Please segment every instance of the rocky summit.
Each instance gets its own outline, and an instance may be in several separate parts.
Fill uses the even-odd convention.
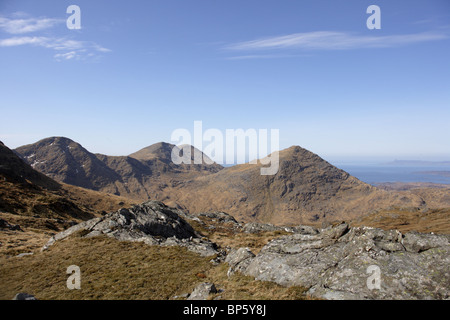
[[[105,235],[123,241],[135,241],[142,242],[152,245],[171,246],[175,245],[184,247],[203,256],[212,256],[218,254],[215,244],[207,240],[202,239],[186,221],[181,216],[183,213],[175,209],[168,207],[161,202],[155,201],[149,201],[128,209],[123,208],[115,212],[109,213],[102,217],[94,218],[71,227],[64,231],[54,235],[42,249],[46,250],[57,241],[62,240],[76,233],[80,234],[84,237],[89,237]]]
[[[230,253],[226,259],[230,266],[229,274],[238,271],[264,281],[272,281],[285,286],[302,286],[308,288],[307,294],[326,299],[448,299],[450,295],[450,244],[448,235],[425,234],[414,232],[403,234],[395,230],[385,231],[376,228],[360,227],[350,228],[345,222],[322,230],[318,233],[307,229],[301,232],[271,240],[256,256],[246,248],[241,248]]]

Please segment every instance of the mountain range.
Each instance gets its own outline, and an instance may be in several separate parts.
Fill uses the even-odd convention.
[[[66,138],[49,138],[44,144],[24,147],[28,153],[22,156],[29,164],[0,142],[0,299],[11,299],[18,292],[36,294],[38,299],[176,299],[195,296],[197,288],[209,283],[220,288],[220,294],[207,292],[201,299],[308,299],[312,296],[329,299],[344,299],[362,291],[365,298],[386,299],[422,298],[431,299],[448,299],[446,272],[450,223],[450,188],[412,188],[406,191],[384,191],[362,182],[301,147],[295,146],[279,152],[280,170],[275,176],[260,176],[260,164],[245,164],[224,168],[216,164],[175,167],[169,160],[170,150],[175,146],[160,142],[129,156],[120,157],[92,154],[78,144]],[[382,274],[386,276],[382,296],[367,290],[367,264],[379,264]],[[157,196],[189,208],[190,212],[170,207],[160,201],[143,201],[140,205],[130,198],[133,188],[141,188],[153,198]],[[83,290],[67,290],[67,275],[63,267],[75,264],[83,270]],[[58,181],[32,168],[50,168],[55,179],[80,182],[117,192],[124,190],[125,197],[83,188]],[[282,226],[254,222],[246,223],[242,220],[274,222]],[[240,221],[223,211],[211,212],[217,209],[231,212]],[[410,278],[399,288],[398,283],[404,280],[406,274]],[[124,189],[128,181],[133,182],[132,188]],[[310,226],[318,223],[326,224],[321,227]],[[349,223],[340,223],[338,219],[346,219]]]
[[[133,201],[160,200],[171,206],[192,212],[224,211],[245,222],[253,221],[266,222],[277,224],[311,224],[350,219],[389,207],[408,208],[427,208],[427,204],[423,197],[409,192],[398,192],[382,190],[361,181],[342,170],[332,165],[317,155],[299,146],[293,146],[279,152],[279,172],[271,176],[262,176],[260,172],[261,164],[243,164],[227,167],[206,161],[202,164],[187,164],[175,165],[171,160],[172,144],[161,142],[149,146],[127,156],[112,156],[91,153],[78,143],[63,137],[52,137],[18,148],[13,151],[36,170],[59,182],[125,197]],[[191,154],[193,159],[195,152],[202,152],[192,147]]]

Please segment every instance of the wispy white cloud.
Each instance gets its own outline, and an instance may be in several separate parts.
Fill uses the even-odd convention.
[[[77,52],[75,51],[69,51],[71,52],[63,53],[59,53],[54,55],[54,58],[59,61],[64,60],[70,60],[78,57],[79,56]]]
[[[35,45],[41,45],[41,46],[45,43],[48,38],[44,37],[12,37],[14,38],[0,39],[0,47],[8,47],[26,45],[30,44]]]
[[[94,42],[86,41],[75,40],[63,38],[43,37],[35,37],[26,36],[22,37],[15,37],[3,39],[0,39],[0,47],[8,47],[26,45],[32,45],[39,46],[56,50],[84,50],[89,49],[94,51],[103,52],[110,52],[111,50],[103,47],[99,45]]]
[[[54,58],[59,61],[66,60],[81,60],[85,58],[96,57],[103,53],[111,52],[111,50],[91,41],[85,41],[70,39],[63,37],[49,36],[47,31],[46,36],[31,36],[23,34],[36,32],[51,28],[66,20],[47,18],[34,18],[30,17],[25,13],[21,12],[12,15],[12,18],[0,16],[0,30],[13,35],[8,38],[0,39],[0,47],[10,47],[30,45],[51,49],[58,52],[54,54]]]
[[[244,50],[283,49],[292,48],[314,50],[343,50],[363,48],[374,48],[393,47],[410,44],[423,42],[440,40],[448,38],[448,34],[435,32],[429,32],[401,35],[375,36],[362,36],[344,32],[324,31],[314,31],[316,32],[298,33],[288,35],[265,38],[231,44],[225,47],[226,49],[244,51]]]
[[[262,59],[271,59],[288,58],[292,58],[302,56],[307,56],[305,55],[298,55],[278,54],[256,54],[254,55],[242,55],[234,56],[226,58],[228,60],[243,60]]]
[[[105,53],[109,52],[113,51],[107,48],[105,48],[97,44],[93,43],[93,47],[96,51]]]
[[[4,17],[0,17],[0,30],[12,34],[21,34],[40,31],[54,27],[55,25],[64,23],[65,21],[64,19],[44,18],[25,18],[11,19]]]

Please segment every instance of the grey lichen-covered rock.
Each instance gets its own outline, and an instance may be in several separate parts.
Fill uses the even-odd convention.
[[[402,241],[403,246],[405,247],[407,251],[414,252],[418,253],[432,248],[436,248],[444,246],[448,243],[448,236],[443,235],[427,234],[423,234],[416,232],[407,233]]]
[[[251,252],[249,248],[245,247],[245,248],[234,249],[228,253],[226,257],[225,262],[229,264],[230,267],[227,273],[228,276],[230,276],[236,272],[240,272],[245,271],[251,261],[255,256],[256,255],[252,252]]]
[[[207,300],[210,294],[212,294],[217,293],[217,289],[213,283],[202,283],[197,286],[189,296],[186,300]]]
[[[247,233],[254,233],[265,232],[278,231],[282,231],[286,229],[284,227],[276,226],[272,224],[266,224],[262,223],[250,222],[251,223],[246,223],[243,228],[243,231]]]
[[[277,231],[281,231],[293,233],[310,234],[317,234],[319,229],[309,226],[293,226],[295,227],[289,226],[276,226],[272,224],[259,223],[253,222],[244,224],[243,231],[247,233],[271,232]]]
[[[254,257],[247,257],[245,266],[240,271],[259,280],[272,281],[287,286],[301,286],[309,288],[308,294],[327,299],[448,299],[450,287],[450,245],[447,236],[429,234],[409,233],[404,236],[396,230],[384,231],[380,229],[363,227],[359,228],[350,228],[346,223],[323,229],[317,234],[296,234],[280,237],[271,241]],[[378,286],[371,285],[371,281],[378,281]]]
[[[83,237],[90,237],[104,235],[115,238],[122,241],[137,241],[146,243],[150,245],[156,245],[171,246],[173,245],[182,246],[203,256],[211,256],[217,254],[216,246],[212,242],[201,239],[191,226],[182,218],[181,218],[177,209],[170,208],[158,201],[148,201],[128,209],[123,208],[117,211],[105,215],[99,218],[95,218],[81,223],[71,227],[64,231],[57,234],[51,238],[41,250],[46,250],[56,241],[61,240],[75,233],[83,233]]]
[[[196,216],[201,217],[206,217],[221,223],[229,223],[238,227],[240,227],[240,225],[233,216],[224,212],[204,212],[196,214]]]

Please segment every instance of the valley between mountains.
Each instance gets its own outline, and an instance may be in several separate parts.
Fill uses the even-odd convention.
[[[279,152],[279,172],[272,176],[260,176],[261,163],[226,167],[213,163],[175,165],[171,160],[172,145],[164,142],[157,143],[126,156],[111,156],[92,153],[76,142],[64,137],[52,137],[12,150],[0,142],[0,221],[1,299],[12,299],[17,292],[31,293],[39,299],[181,299],[198,297],[210,299],[448,299],[450,284],[448,272],[450,221],[450,187],[428,188],[420,186],[401,191],[378,188],[361,181],[304,148],[293,146]],[[382,291],[367,290],[365,265],[378,264],[384,277]],[[65,268],[71,264],[80,266],[84,278],[81,290],[67,291]],[[192,147],[192,156],[200,151]]]

